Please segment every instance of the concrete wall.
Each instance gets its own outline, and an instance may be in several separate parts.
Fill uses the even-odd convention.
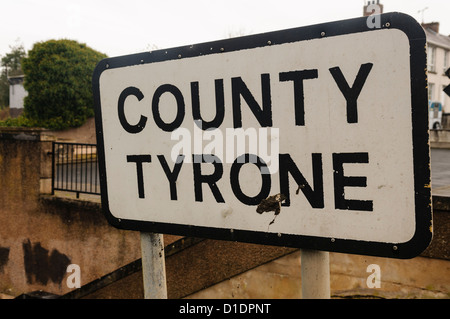
[[[425,252],[420,256],[410,260],[402,260],[334,253],[330,253],[330,290],[333,298],[383,298],[416,299],[427,298],[450,299],[450,197],[433,197],[433,222],[434,234],[432,242]],[[188,296],[189,299],[229,298],[276,299],[280,298],[291,299],[302,298],[301,285],[301,251],[297,250],[287,254],[218,283]],[[372,288],[367,285],[367,281],[372,272],[367,272],[368,266],[374,264],[380,266],[380,288]]]
[[[442,260],[425,258],[417,258],[407,261],[343,254],[330,253],[330,287],[332,299],[359,298],[418,299],[432,298],[441,299],[450,299],[450,287],[448,276],[450,269],[450,262]],[[250,270],[187,297],[187,299],[302,299],[301,260],[301,250]],[[368,277],[373,273],[367,273],[367,267],[373,264],[379,265],[381,271],[380,288],[369,288],[367,284]]]
[[[43,131],[35,130],[0,129],[0,293],[14,296],[26,292],[41,290],[57,294],[62,294],[71,290],[67,287],[66,280],[69,275],[66,271],[69,264],[76,264],[80,266],[82,284],[91,281],[140,257],[140,249],[137,233],[120,231],[109,226],[100,211],[98,204],[86,202],[56,201],[49,198],[42,197],[42,193],[49,192],[49,179],[51,175],[51,157],[48,153],[51,149],[51,141],[48,141]]]

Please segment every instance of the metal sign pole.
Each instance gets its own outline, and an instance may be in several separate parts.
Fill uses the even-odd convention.
[[[140,232],[141,242],[142,266],[144,294],[144,299],[167,299],[166,273],[165,270],[165,259],[163,238],[163,234],[159,234]]]
[[[330,299],[330,277],[329,254],[328,252],[324,252],[311,250],[301,250],[301,271],[302,293],[302,299]]]

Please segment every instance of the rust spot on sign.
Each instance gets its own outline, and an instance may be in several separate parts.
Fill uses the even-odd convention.
[[[282,194],[276,194],[278,195],[271,196],[266,199],[262,200],[261,202],[256,209],[257,213],[262,214],[268,212],[275,212],[275,216],[271,223],[268,225],[272,225],[275,221],[276,217],[281,213],[281,204],[285,199],[286,201],[286,196]]]

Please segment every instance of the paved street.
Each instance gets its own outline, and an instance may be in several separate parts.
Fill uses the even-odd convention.
[[[434,195],[445,195],[450,196],[450,149],[432,149],[431,154],[431,160],[432,182],[432,191]]]

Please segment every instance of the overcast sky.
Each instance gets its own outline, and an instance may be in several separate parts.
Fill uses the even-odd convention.
[[[72,39],[86,44],[94,49],[111,56],[125,55],[157,48],[161,49],[222,39],[231,35],[252,34],[351,18],[362,16],[365,0],[176,0],[0,0],[1,5],[0,52],[2,56],[10,51],[9,47],[22,43],[27,51],[31,49],[34,43],[54,39]],[[428,8],[423,14],[425,22],[437,21],[441,23],[441,34],[450,35],[450,0],[381,0],[386,12],[398,11],[411,15],[421,23],[423,15],[418,11]]]

